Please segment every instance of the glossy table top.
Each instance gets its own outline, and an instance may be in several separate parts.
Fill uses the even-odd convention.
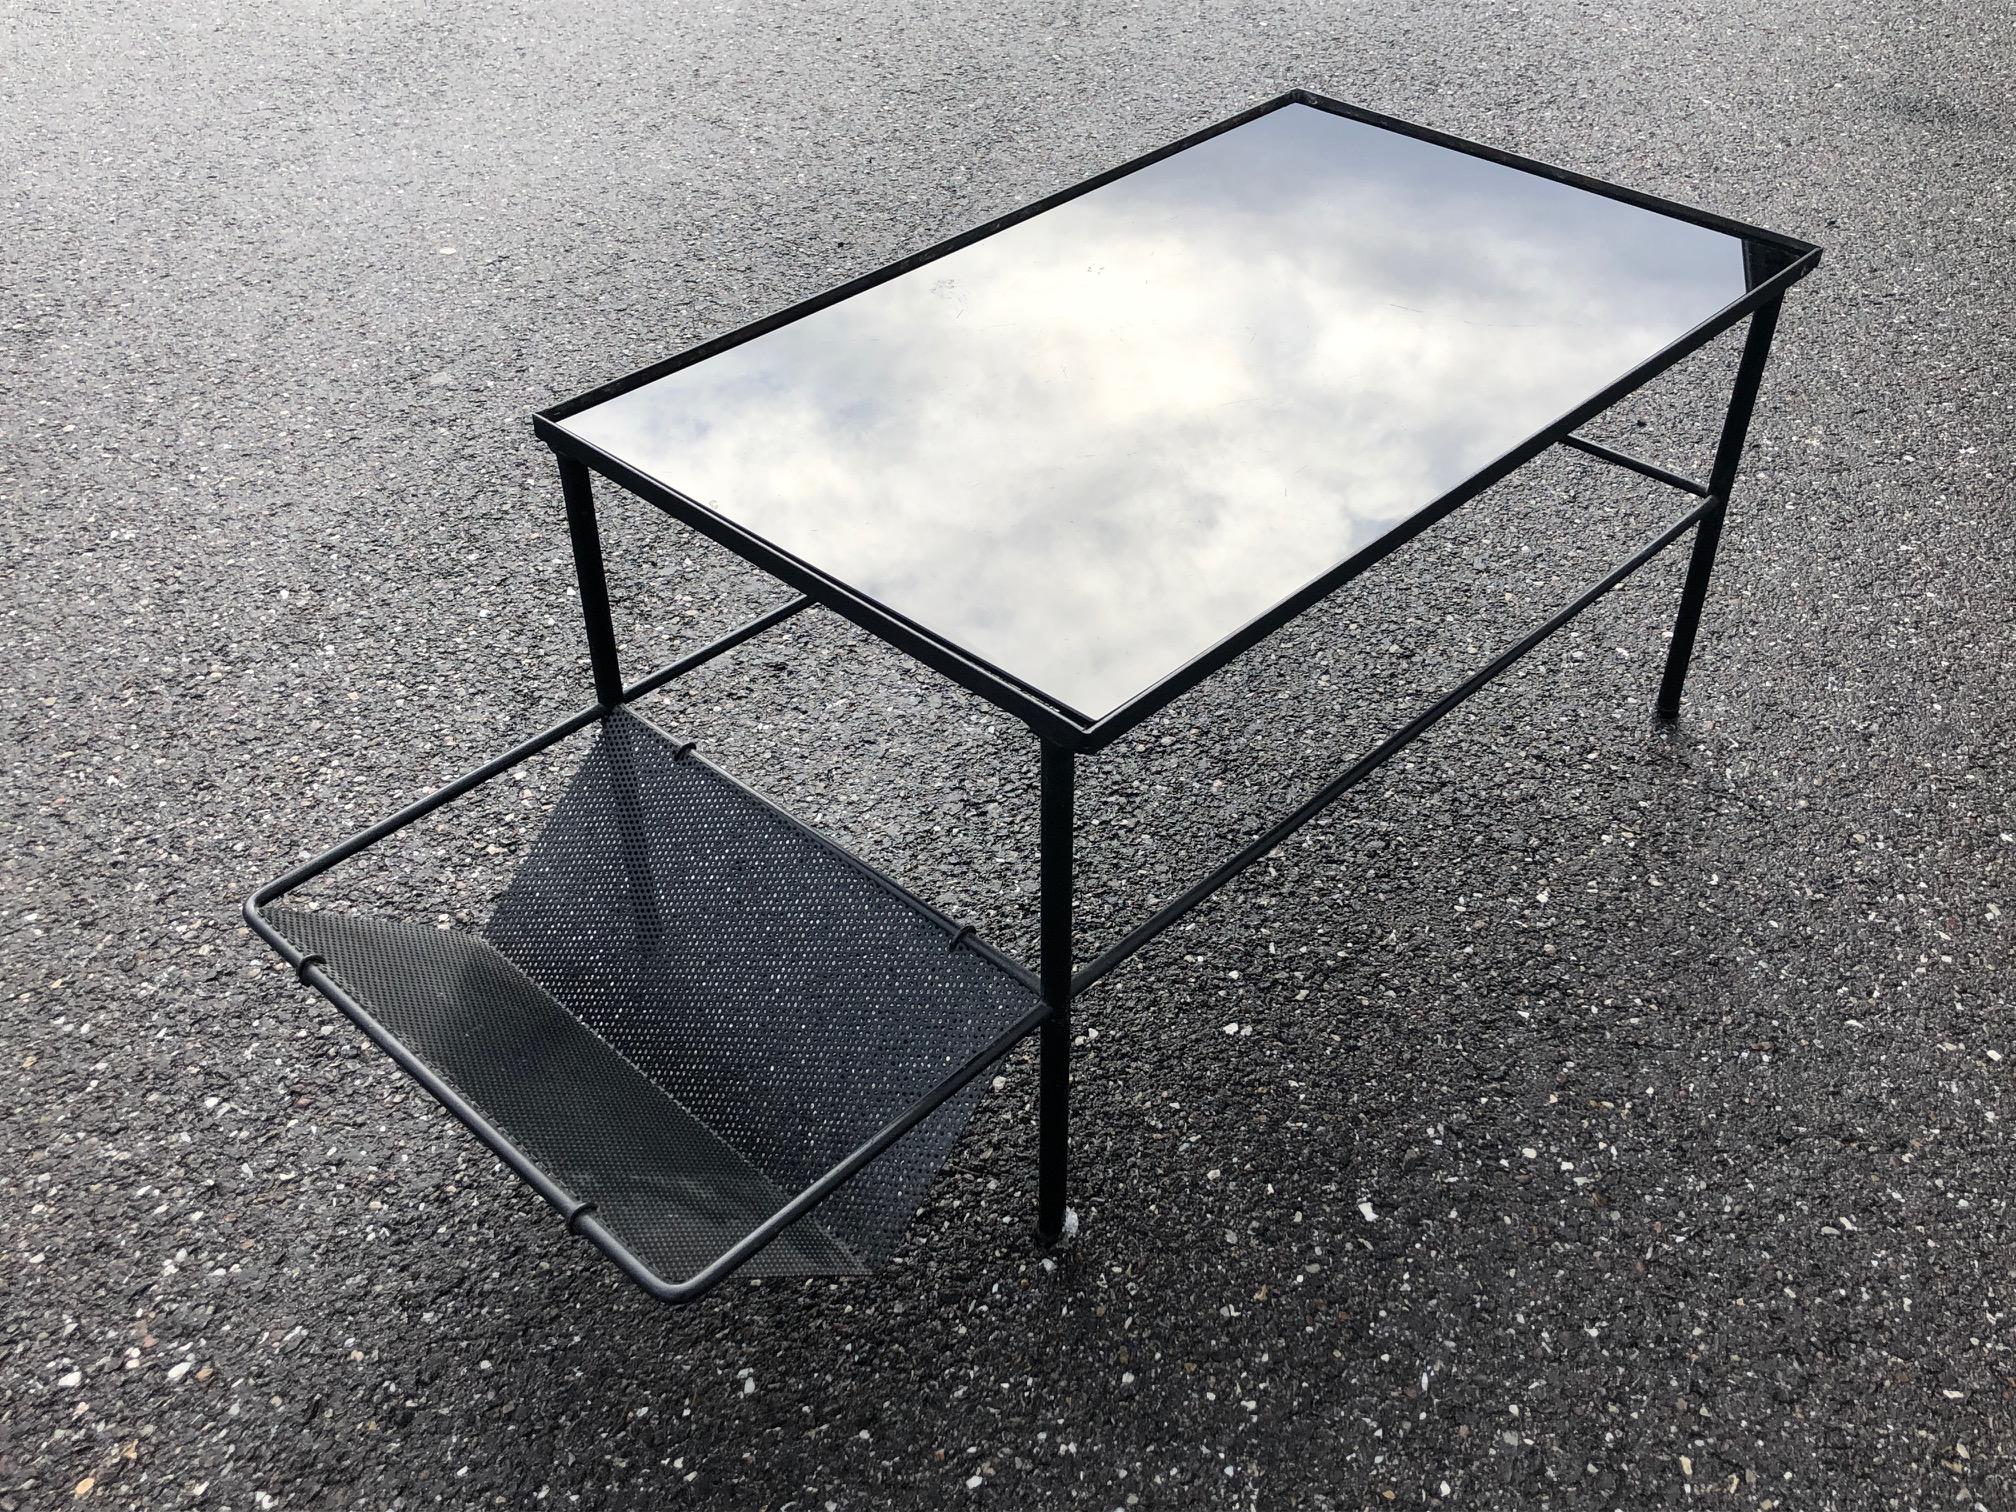
[[[1742,296],[1750,284],[1744,238],[1298,102],[1283,106],[837,303],[564,417],[561,428],[1090,722],[1115,710],[1392,530]]]

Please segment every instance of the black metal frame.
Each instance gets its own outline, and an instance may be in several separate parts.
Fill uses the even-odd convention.
[[[615,709],[720,655],[805,607],[805,600],[787,601],[626,688],[616,682],[615,645],[606,599],[592,609],[583,595],[592,669],[599,685],[620,688],[616,700],[590,704],[526,741],[257,889],[244,903],[243,915],[255,933],[293,968],[299,981],[319,991],[565,1219],[567,1228],[588,1238],[649,1294],[670,1304],[693,1301],[711,1290],[1051,1018],[1053,1011],[1047,1000],[1021,1017],[692,1278],[670,1282],[659,1276],[580,1201],[379,1023],[376,1017],[328,974],[320,957],[303,953],[265,918],[262,909],[352,857],[609,715]],[[954,946],[978,952],[1033,990],[1039,985],[1026,968],[921,900],[884,873],[800,822],[785,809],[751,793],[791,826],[834,852],[939,923]],[[594,529],[592,513],[572,517],[576,550],[585,554]],[[597,557],[591,576],[601,576]]]
[[[1043,738],[1087,755],[1098,751],[1474,497],[1553,445],[1563,444],[1705,497],[1709,487],[1574,435],[1576,430],[1749,316],[1774,304],[1818,263],[1820,248],[1804,241],[1411,124],[1298,89],[880,269],[538,413],[534,431],[557,453],[589,468],[1021,720]],[[1755,253],[1767,250],[1776,266],[1751,268],[1752,286],[1734,301],[1408,519],[1124,704],[1097,719],[1078,712],[677,490],[639,471],[564,428],[567,417],[711,357],[906,273],[1228,130],[1295,103],[1310,106],[1746,239]]]
[[[1676,717],[1724,521],[1784,293],[1817,265],[1821,250],[1812,244],[1297,90],[809,300],[536,415],[535,432],[557,454],[597,701],[548,730],[260,889],[245,905],[248,922],[308,983],[321,991],[638,1283],[665,1301],[690,1301],[719,1282],[1030,1033],[1040,1033],[1038,1235],[1052,1242],[1065,1232],[1072,1001],[1432,727],[1448,713],[1692,528],[1695,538],[1656,705],[1660,718]],[[1389,532],[1119,708],[1095,720],[1070,709],[564,429],[566,417],[900,275],[1213,136],[1292,103],[1312,106],[1747,239],[1753,282],[1745,294]],[[1040,749],[1040,978],[988,951],[1041,991],[1042,1004],[694,1278],[671,1284],[656,1276],[485,1120],[379,1027],[362,1007],[260,917],[262,906],[549,746],[815,603],[834,611],[1022,720],[1038,736]],[[1533,457],[1558,444],[1672,487],[1702,501],[1571,603],[1500,653],[1082,969],[1074,953],[1072,869],[1075,759],[1098,751]],[[631,685],[622,683],[592,494],[591,471],[619,485],[797,590],[799,596]],[[1578,435],[1580,427],[1747,318],[1749,325],[1709,480],[1700,482]]]

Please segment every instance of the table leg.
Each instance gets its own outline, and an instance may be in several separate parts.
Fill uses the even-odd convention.
[[[1038,1235],[1047,1244],[1064,1236],[1067,1219],[1066,1196],[1073,953],[1073,904],[1074,752],[1046,741],[1042,746],[1040,812],[1040,972],[1044,998],[1052,1011],[1039,1030],[1039,1194]]]
[[[604,564],[588,469],[578,460],[562,455],[557,458],[597,700],[606,709],[613,709],[623,702],[624,694],[604,570]]]
[[[1660,719],[1676,719],[1731,492],[1733,488],[1780,309],[1779,300],[1762,305],[1750,318],[1746,338],[1709,482],[1709,508],[1698,524],[1656,707]]]

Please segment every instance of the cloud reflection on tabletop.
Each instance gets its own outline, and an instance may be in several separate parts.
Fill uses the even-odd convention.
[[[872,289],[566,418],[566,430],[1090,719],[1106,714],[1277,604],[1742,295],[1748,285],[1740,238],[1299,104],[1277,110]]]

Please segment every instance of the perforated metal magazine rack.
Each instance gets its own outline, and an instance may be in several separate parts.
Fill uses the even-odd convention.
[[[894,265],[536,416],[559,467],[594,681],[594,702],[556,725],[258,890],[245,907],[257,933],[583,1234],[658,1298],[690,1301],[729,1276],[856,1273],[888,1258],[980,1096],[981,1074],[1032,1032],[1040,1041],[1038,1234],[1063,1233],[1072,1001],[1667,546],[1692,532],[1692,550],[1656,709],[1675,718],[1738,465],[1784,293],[1819,260],[1814,246],[1297,91]],[[1071,924],[1075,766],[1527,461],[1556,445],[1672,487],[1690,505],[1627,559],[1426,708],[1117,942],[1079,966]],[[636,712],[641,697],[814,605],[842,616],[1016,717],[1034,734],[1040,778],[1040,977],[760,796]],[[590,475],[629,490],[797,591],[732,633],[626,686],[611,620]],[[1722,333],[1748,321],[1741,358],[1706,482],[1580,434],[1581,427]]]

